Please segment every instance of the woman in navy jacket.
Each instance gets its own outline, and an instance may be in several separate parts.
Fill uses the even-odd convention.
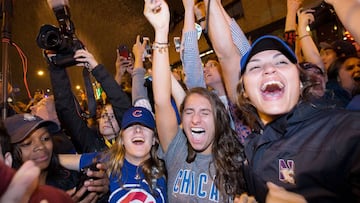
[[[309,202],[360,202],[360,113],[322,107],[317,106],[302,99],[301,95],[304,88],[299,77],[300,72],[296,57],[290,48],[279,38],[267,35],[256,40],[249,51],[241,60],[241,76],[238,86],[238,104],[253,130],[252,134],[248,138],[245,145],[246,162],[245,169],[245,176],[250,194],[254,195],[259,202],[264,202],[268,189],[267,182],[272,182],[292,192],[300,194]]]

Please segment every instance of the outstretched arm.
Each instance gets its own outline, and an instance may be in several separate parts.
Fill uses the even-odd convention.
[[[182,33],[183,48],[181,51],[181,60],[183,65],[183,69],[185,73],[185,83],[187,88],[200,87],[206,87],[205,83],[202,66],[201,60],[199,54],[198,42],[197,37],[197,32],[195,28],[194,4],[194,0],[183,0],[184,9],[185,9],[184,19],[183,34]]]
[[[171,85],[172,91],[171,89],[171,94],[176,104],[176,106],[179,113],[180,111],[180,106],[182,103],[184,99],[186,94],[184,89],[183,88],[173,75],[171,73]]]
[[[208,18],[209,26],[209,35],[214,49],[221,65],[226,89],[228,96],[232,102],[236,102],[236,87],[239,79],[240,69],[239,64],[241,56],[238,52],[232,40],[232,37],[227,18],[223,14],[221,2],[220,0],[211,0],[210,3],[209,20]],[[204,0],[205,4],[207,6],[209,2],[208,0]]]
[[[345,27],[352,35],[357,42],[360,42],[360,28],[357,23],[360,18],[360,2],[357,0],[325,0],[326,3],[331,4],[334,8],[337,15],[342,23]]]
[[[80,105],[74,95],[73,96],[70,80],[65,67],[58,67],[51,63],[49,63],[50,79],[54,95],[55,105],[57,114],[62,127],[68,132],[75,147],[78,153],[88,152],[103,148],[105,145],[101,144],[101,141],[98,137],[87,125],[86,121],[84,121],[80,114]]]
[[[147,88],[145,86],[145,75],[146,71],[144,67],[143,66],[143,57],[145,50],[145,48],[147,41],[143,41],[143,43],[140,42],[140,36],[138,35],[136,39],[136,42],[133,47],[134,58],[135,58],[134,68],[132,72],[132,102],[133,106],[141,106],[148,109],[149,111],[153,112],[148,96]]]
[[[287,11],[285,23],[284,37],[289,46],[294,50],[295,50],[297,25],[296,20],[296,14],[301,5],[303,1],[304,0],[287,0]]]
[[[298,18],[299,22],[298,25],[298,32],[299,36],[298,38],[304,57],[305,61],[310,62],[317,65],[317,66],[322,68],[324,71],[324,65],[321,59],[320,54],[310,34],[306,29],[307,26],[314,21],[313,10],[309,9],[309,10],[298,11]]]
[[[70,170],[80,171],[80,165],[79,167],[80,162],[81,154],[59,154],[58,156],[60,164],[64,167]]]
[[[113,76],[109,73],[105,67],[97,62],[92,54],[86,50],[82,49],[75,52],[74,58],[80,63],[76,65],[85,65],[95,78],[101,85],[107,96],[107,97],[113,108],[116,119],[120,124],[125,111],[132,105],[130,100],[120,86],[115,80]]]
[[[155,104],[155,115],[157,128],[162,149],[166,152],[170,143],[176,135],[177,129],[178,127],[175,112],[171,104],[171,74],[169,61],[168,44],[169,21],[170,15],[168,6],[164,0],[157,0],[155,1],[145,0],[144,14],[155,30],[155,40],[153,44],[153,88]]]

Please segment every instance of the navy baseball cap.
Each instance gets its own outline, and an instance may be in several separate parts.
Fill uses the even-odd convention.
[[[252,44],[250,50],[242,57],[240,62],[241,74],[245,73],[246,67],[246,66],[251,58],[253,56],[260,52],[268,50],[277,50],[281,52],[283,54],[293,63],[297,63],[297,59],[295,54],[289,46],[281,39],[275,36],[271,35],[265,35],[255,40]]]
[[[27,113],[23,113],[25,114],[16,114],[5,119],[4,122],[5,127],[11,139],[11,143],[17,143],[25,139],[34,130],[41,127],[46,127],[48,130],[50,134],[58,132],[60,130],[60,126],[56,123],[54,121],[48,120],[44,120],[37,116]]]
[[[124,129],[134,124],[140,124],[149,128],[153,130],[155,129],[155,121],[153,116],[151,112],[147,109],[143,107],[132,107],[126,111],[123,116],[123,118],[121,124],[121,128]]]

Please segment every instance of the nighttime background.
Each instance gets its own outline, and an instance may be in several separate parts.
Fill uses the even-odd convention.
[[[104,64],[110,72],[114,73],[115,69],[116,49],[119,44],[125,44],[131,48],[135,40],[137,34],[150,37],[151,42],[153,39],[153,33],[152,28],[143,15],[143,0],[69,0],[71,17],[76,29],[76,33],[78,37],[85,45],[88,50],[94,55],[98,62]],[[11,41],[17,44],[27,58],[27,81],[31,95],[38,88],[44,89],[51,88],[46,64],[42,55],[42,51],[37,45],[35,40],[40,28],[44,24],[51,24],[58,26],[56,19],[52,10],[49,8],[46,0],[13,0],[12,15],[9,15]],[[233,17],[235,16],[239,24],[246,33],[252,37],[256,35],[274,32],[282,33],[284,26],[284,18],[286,14],[286,0],[223,0],[222,2],[226,7]],[[9,75],[8,79],[13,86],[19,88],[19,92],[14,95],[15,100],[21,100],[27,102],[28,98],[23,78],[24,72],[21,57],[14,46],[9,46],[8,59]],[[169,40],[171,43],[174,36],[181,36],[183,13],[182,0],[168,0],[169,5],[171,12],[171,27]],[[68,70],[71,77],[73,87],[80,85],[83,89],[83,84],[81,72],[82,67],[69,67]],[[179,54],[175,52],[173,43],[170,44],[170,58],[171,64],[176,64],[179,60]],[[205,51],[209,49],[203,36],[199,42],[200,52]],[[308,0],[304,2],[309,8],[320,1],[312,1]],[[37,73],[41,70],[45,73],[41,76]],[[1,59],[3,65],[3,56]],[[3,50],[0,50],[2,55]]]

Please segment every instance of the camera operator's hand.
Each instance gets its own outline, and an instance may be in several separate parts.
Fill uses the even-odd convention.
[[[147,43],[146,39],[142,44],[140,40],[140,35],[137,35],[136,42],[133,46],[132,51],[134,54],[135,61],[134,66],[136,68],[143,67],[143,59],[145,51],[145,48],[147,44]]]
[[[90,179],[85,181],[84,184],[84,186],[86,186],[88,191],[93,192],[95,192],[101,196],[101,195],[106,194],[109,190],[109,179],[105,171],[106,171],[106,167],[105,164],[101,163],[98,163],[96,166],[97,169],[99,169],[98,171],[94,171],[90,170],[87,171],[87,176],[91,178]]]
[[[98,64],[94,57],[91,53],[84,49],[81,49],[76,51],[74,57],[77,62],[76,66],[82,66],[86,67],[89,71],[92,71]]]

